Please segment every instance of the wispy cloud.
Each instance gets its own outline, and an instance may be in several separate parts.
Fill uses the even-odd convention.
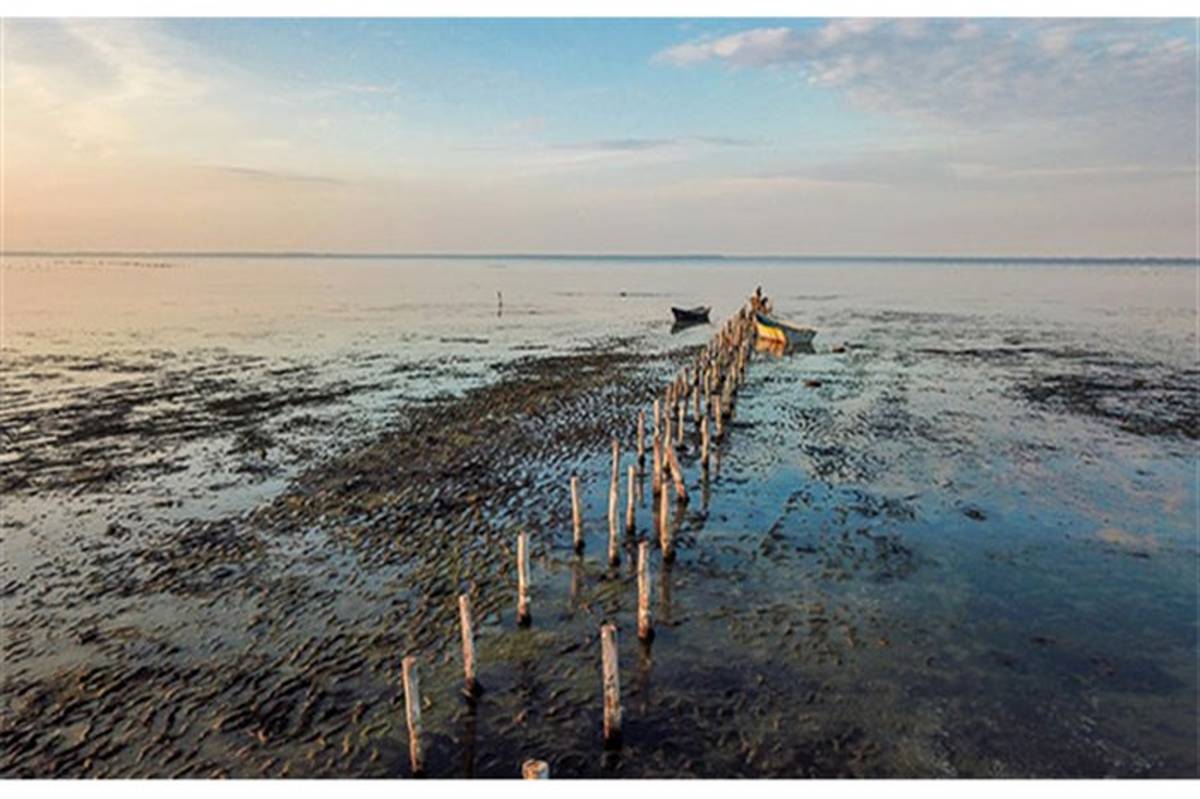
[[[703,37],[678,44],[655,55],[655,62],[685,67],[711,62],[746,68],[798,69],[813,86],[845,91],[857,104],[881,111],[916,115],[930,119],[973,124],[1025,119],[1126,114],[1132,110],[1189,119],[1195,100],[1195,42],[1170,22],[1131,20],[1066,20],[976,21],[847,19],[831,21],[815,28],[759,27],[720,37]]]
[[[343,185],[347,182],[342,179],[329,176],[294,173],[283,171],[237,166],[217,166],[206,168],[220,173],[253,180],[281,183],[298,183],[332,185]]]
[[[697,135],[666,138],[627,138],[599,139],[560,143],[552,146],[562,149],[587,150],[617,152],[634,152],[699,146],[720,148],[727,147],[752,147],[761,143],[752,139],[724,136]]]

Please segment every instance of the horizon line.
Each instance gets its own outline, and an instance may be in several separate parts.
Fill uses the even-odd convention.
[[[1009,261],[1052,262],[1200,262],[1200,255],[1155,256],[1151,255],[1096,256],[1086,255],[1071,256],[1041,255],[932,255],[904,254],[900,255],[775,253],[771,254],[673,253],[492,252],[474,253],[448,252],[360,252],[292,250],[44,250],[27,249],[8,251],[0,250],[0,258],[40,256],[72,257],[247,258],[298,258],[419,260],[424,259],[469,260],[501,259],[524,260],[698,260],[749,261],[755,260],[804,261],[899,261],[920,262],[943,261],[992,262]]]

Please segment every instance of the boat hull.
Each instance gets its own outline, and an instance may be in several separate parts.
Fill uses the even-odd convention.
[[[711,308],[707,307],[699,307],[688,309],[676,307],[672,307],[672,312],[677,323],[705,323],[709,321],[709,315]]]
[[[789,324],[760,314],[755,314],[755,327],[757,335],[762,340],[774,342],[787,346],[806,345],[810,344],[816,333],[816,329]]]

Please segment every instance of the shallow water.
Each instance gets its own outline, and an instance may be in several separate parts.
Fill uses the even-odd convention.
[[[628,552],[619,582],[603,570],[606,450],[574,454],[587,485],[589,547],[582,563],[568,555],[569,529],[549,520],[536,543],[535,580],[535,628],[516,632],[508,614],[486,620],[479,642],[489,698],[474,715],[442,699],[430,711],[432,773],[508,776],[523,756],[543,752],[558,774],[1195,775],[1197,768],[1197,568],[1195,270],[1181,265],[579,260],[83,259],[13,258],[5,266],[4,388],[0,416],[6,439],[2,591],[6,682],[49,677],[100,655],[76,639],[79,625],[113,599],[101,590],[79,607],[80,580],[115,524],[143,543],[189,520],[236,516],[278,493],[297,472],[367,441],[411,404],[493,380],[500,362],[611,344],[647,353],[703,343],[714,330],[703,325],[671,336],[668,305],[710,304],[720,321],[761,283],[781,314],[819,327],[814,354],[755,354],[718,467],[703,485],[689,453],[683,457],[696,495],[681,526],[678,563],[655,571],[659,637],[646,652],[622,623],[627,725],[623,750],[600,756],[595,636],[600,618],[632,616]],[[221,620],[247,614],[247,599],[231,596],[181,625],[194,608],[170,592],[126,604],[109,628],[136,631],[153,646],[228,647]],[[405,774],[403,730],[366,724],[377,755],[338,766],[339,773]],[[318,564],[341,579],[403,588],[404,569],[371,569],[360,552]],[[265,569],[288,573],[294,553],[328,549],[332,531],[319,529],[260,554]],[[334,629],[361,630],[380,609],[326,604]],[[435,666],[428,689],[452,694],[455,662]],[[344,701],[376,702],[379,684],[365,677]]]

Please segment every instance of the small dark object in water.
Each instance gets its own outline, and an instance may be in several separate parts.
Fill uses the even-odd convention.
[[[832,346],[830,352],[834,354],[842,354],[846,352],[847,348],[845,344],[840,344]]]
[[[1055,639],[1040,635],[1035,635],[1030,638],[1031,643],[1041,646],[1048,646],[1056,643]]]
[[[972,505],[963,509],[963,512],[967,517],[977,521],[982,521],[986,519],[986,515],[982,509]]]
[[[823,385],[822,381],[818,379],[814,379],[810,378],[804,380],[804,385],[807,387],[814,388],[819,387]]]
[[[702,306],[698,306],[691,308],[671,307],[676,322],[697,323],[704,323],[709,321],[709,314],[712,307]]]

